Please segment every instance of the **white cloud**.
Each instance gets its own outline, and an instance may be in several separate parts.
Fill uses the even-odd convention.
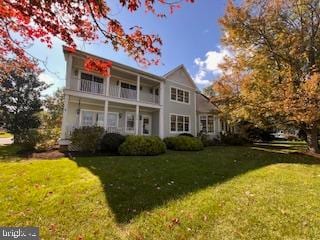
[[[208,51],[203,59],[197,57],[194,61],[198,68],[198,71],[194,77],[196,83],[200,85],[209,85],[212,81],[205,79],[210,75],[214,75],[221,74],[221,70],[219,67],[220,64],[223,63],[225,55],[226,56],[231,56],[230,52],[226,49],[219,46],[217,51]]]
[[[45,83],[50,85],[55,83],[55,79],[51,76],[46,73],[41,73],[39,76],[39,80],[43,82],[45,82]]]

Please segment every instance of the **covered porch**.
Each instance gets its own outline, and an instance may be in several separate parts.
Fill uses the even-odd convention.
[[[100,100],[70,96],[66,96],[65,107],[62,129],[62,134],[61,139],[69,139],[73,130],[83,126],[99,126],[104,128],[106,132],[117,133],[124,135],[152,135],[162,137],[161,130],[162,125],[161,121],[162,107],[155,108],[148,106],[133,104],[128,104],[107,100]]]

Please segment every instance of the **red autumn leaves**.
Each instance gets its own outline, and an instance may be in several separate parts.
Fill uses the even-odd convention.
[[[28,53],[28,47],[38,41],[44,44],[48,47],[52,47],[54,37],[58,38],[71,48],[76,49],[75,39],[79,39],[86,42],[98,41],[106,44],[111,44],[115,50],[122,49],[139,63],[143,65],[159,64],[161,53],[160,48],[162,44],[160,37],[156,34],[144,34],[140,26],[136,26],[129,28],[125,27],[111,14],[112,10],[107,1],[93,0],[71,0],[67,1],[57,0],[34,0],[30,2],[29,0],[2,0],[0,3],[0,71],[9,71],[8,66],[12,65],[12,68],[18,68],[22,66],[37,67],[37,59]],[[143,8],[146,12],[150,12],[159,17],[165,17],[167,13],[155,10],[157,9],[167,9],[170,13],[179,8],[180,8],[181,2],[158,0],[119,0],[119,3],[130,12],[135,12],[139,9]],[[99,69],[105,65],[98,62],[94,66],[91,62],[90,66]],[[185,2],[194,2],[194,0],[185,0]]]
[[[99,72],[101,75],[106,76],[104,77],[110,76],[110,69],[112,65],[113,64],[109,61],[106,61],[98,59],[90,58],[86,58],[84,64],[84,68],[88,71],[92,72],[93,71]]]

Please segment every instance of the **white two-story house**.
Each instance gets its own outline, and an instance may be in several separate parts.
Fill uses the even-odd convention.
[[[206,97],[200,94],[194,82],[183,65],[174,69],[163,76],[159,76],[106,59],[112,62],[109,77],[104,77],[98,73],[88,72],[84,69],[84,61],[86,57],[102,58],[78,50],[72,53],[64,47],[64,54],[67,65],[65,95],[61,139],[60,144],[68,144],[71,132],[76,128],[83,126],[103,126],[107,132],[114,132],[126,135],[154,135],[162,138],[183,133],[189,133],[195,136],[202,130],[215,137],[219,137],[221,132],[232,130],[227,124],[219,119],[215,108]]]

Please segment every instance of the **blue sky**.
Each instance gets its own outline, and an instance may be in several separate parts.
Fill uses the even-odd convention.
[[[175,11],[173,15],[168,15],[167,19],[160,19],[151,14],[147,14],[142,11],[133,14],[124,9],[114,0],[113,7],[113,15],[122,22],[125,27],[129,27],[137,25],[143,27],[145,33],[158,33],[163,40],[161,66],[153,66],[141,69],[152,73],[161,75],[169,71],[179,65],[183,63],[201,90],[206,86],[220,73],[217,64],[222,61],[224,55],[229,53],[226,50],[220,47],[220,42],[221,30],[217,20],[223,15],[227,0],[198,0],[193,4],[183,4],[182,8]],[[46,93],[50,93],[58,87],[63,87],[65,83],[65,63],[62,51],[62,42],[55,40],[53,48],[49,49],[39,43],[34,45],[29,51],[38,58],[47,60],[47,66],[50,71],[46,71],[41,75],[41,79],[54,85]],[[78,49],[85,51],[123,63],[137,68],[141,68],[137,63],[121,51],[116,52],[108,45],[96,43],[97,44],[79,44]]]

